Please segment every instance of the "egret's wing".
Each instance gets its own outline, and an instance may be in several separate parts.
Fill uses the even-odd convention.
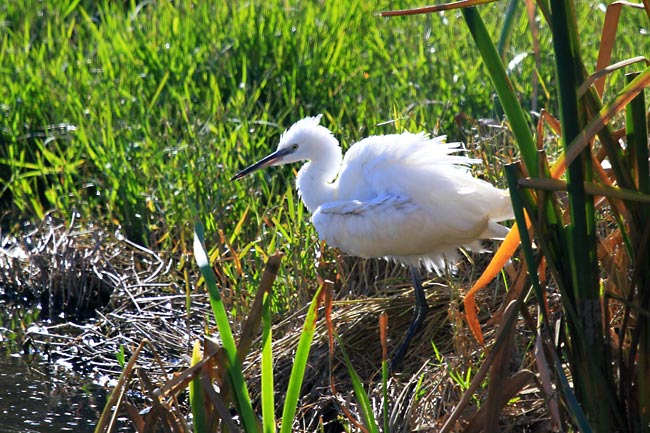
[[[326,241],[329,245],[339,248],[349,254],[364,257],[381,257],[404,250],[409,242],[408,235],[405,231],[409,229],[408,216],[418,214],[416,206],[406,197],[395,195],[381,195],[369,200],[346,200],[327,203],[319,207],[312,215],[312,221],[318,232],[320,238]]]
[[[348,253],[364,257],[388,256],[409,264],[417,264],[419,256],[427,267],[436,267],[442,263],[442,256],[451,257],[458,246],[475,246],[478,239],[504,237],[508,230],[496,223],[511,213],[508,194],[473,176],[468,168],[475,160],[454,153],[462,150],[458,144],[446,144],[439,138],[429,140],[425,134],[406,134],[370,137],[354,145],[346,154],[341,172],[335,186],[337,193],[334,201],[321,206],[313,215],[313,220],[321,238]]]
[[[357,200],[341,201],[324,204],[317,209],[311,217],[321,239],[349,254],[364,257],[388,257],[409,265],[416,265],[421,261],[427,268],[444,268],[444,257],[455,259],[457,246],[472,244],[488,225],[487,219],[482,223],[461,231],[436,223],[427,210],[423,209],[409,197],[386,194],[365,201]]]
[[[323,204],[319,209],[320,213],[326,215],[348,217],[367,217],[373,214],[384,213],[389,209],[397,210],[406,209],[413,204],[409,198],[396,195],[383,195],[367,201],[355,200],[333,202]]]
[[[451,180],[455,175],[468,173],[468,166],[478,161],[469,158],[462,153],[464,150],[459,143],[446,143],[444,136],[430,138],[425,134],[402,133],[389,135],[368,137],[353,145],[345,155],[337,182],[338,200],[369,199],[377,195],[390,194],[417,198],[418,192],[427,194],[426,188],[430,188],[433,181],[437,182],[438,188],[447,191],[459,187]]]
[[[476,224],[482,224],[486,216],[492,223],[513,218],[512,210],[508,193],[496,188],[487,182],[474,178],[468,167],[477,161],[457,152],[463,151],[458,143],[446,143],[443,136],[430,139],[424,134],[404,134],[391,136],[373,137],[359,147],[360,160],[365,160],[360,173],[357,173],[357,184],[365,184],[365,188],[378,195],[391,194],[408,197],[428,212],[432,213],[437,224],[461,231],[470,230]],[[347,173],[342,172],[342,180]],[[350,168],[354,167],[351,159]]]

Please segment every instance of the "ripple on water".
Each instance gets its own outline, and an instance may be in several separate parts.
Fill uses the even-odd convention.
[[[48,370],[47,365],[39,365],[35,368],[31,368],[24,364],[20,357],[0,355],[0,431],[8,433],[48,433],[73,431],[78,433],[93,432],[105,401],[106,392],[94,393],[84,392],[77,387],[62,384],[60,379],[49,377],[45,374]]]

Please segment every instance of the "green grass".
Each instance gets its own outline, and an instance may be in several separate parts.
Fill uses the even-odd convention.
[[[460,112],[474,119],[501,116],[488,76],[459,13],[451,13],[395,19],[379,18],[378,11],[409,6],[413,3],[348,1],[344,2],[199,2],[190,7],[184,3],[70,2],[9,1],[0,6],[0,198],[3,230],[18,230],[23,219],[37,220],[53,209],[66,220],[76,211],[85,221],[117,228],[132,240],[177,254],[190,249],[193,213],[198,212],[206,223],[207,244],[220,244],[217,230],[222,230],[230,247],[221,244],[219,252],[225,260],[224,272],[230,279],[242,279],[231,258],[235,252],[242,261],[251,287],[255,287],[263,257],[278,248],[286,254],[281,293],[276,294],[276,309],[295,302],[294,294],[314,285],[316,236],[292,188],[292,168],[274,169],[237,183],[227,181],[234,172],[275,148],[280,131],[304,115],[325,114],[324,122],[347,145],[368,134],[388,133],[405,128],[446,133],[453,139],[471,140],[453,121]],[[583,3],[579,12],[584,30],[585,62],[594,64],[603,13]],[[534,63],[532,53],[509,71],[515,90],[527,108]],[[524,13],[514,23],[506,61],[532,46]],[[505,2],[480,8],[493,40],[498,39]],[[553,63],[543,58],[539,76],[544,88],[555,89]],[[538,105],[557,112],[556,93],[540,91]],[[637,33],[644,23],[642,14],[623,14],[624,25]],[[640,39],[620,38],[615,54],[623,58]],[[542,52],[551,52],[551,41],[542,39]],[[611,85],[622,87],[622,75],[614,75]]]
[[[345,146],[369,134],[425,129],[465,141],[489,163],[483,174],[505,187],[500,165],[517,138],[530,144],[528,129],[537,118],[527,111],[534,104],[562,117],[567,144],[580,128],[560,107],[557,88],[564,88],[562,100],[572,99],[581,80],[558,86],[553,56],[567,47],[552,44],[547,21],[539,20],[541,65],[535,66],[527,19],[522,10],[508,27],[509,41],[501,38],[507,1],[479,7],[485,30],[474,11],[458,12],[392,19],[377,17],[378,11],[415,6],[412,2],[321,1],[303,2],[173,2],[10,1],[0,4],[0,222],[3,231],[20,232],[22,221],[38,221],[50,212],[68,222],[72,217],[118,230],[126,237],[169,256],[183,258],[189,251],[195,219],[204,221],[207,245],[216,245],[210,256],[220,288],[234,288],[233,304],[219,303],[218,326],[229,329],[229,320],[248,311],[247,292],[257,289],[264,259],[279,248],[285,256],[272,301],[272,310],[286,311],[305,304],[315,293],[318,239],[293,188],[293,168],[267,170],[237,183],[228,180],[236,171],[272,151],[282,130],[303,116],[324,113],[323,124],[333,130]],[[596,59],[604,13],[595,1],[576,3],[581,56],[590,74]],[[613,62],[650,51],[646,16],[626,11],[622,15]],[[459,114],[469,119],[501,118],[507,112],[515,133],[502,133],[498,146],[475,135],[471,122],[455,123]],[[505,70],[480,61],[487,40],[503,40]],[[257,421],[240,371],[233,381],[241,392],[238,403],[252,431]],[[592,224],[571,233],[573,254],[591,242]],[[298,379],[292,383],[291,403],[285,409],[283,429],[290,429],[300,390]],[[573,208],[585,208],[588,218],[574,218],[594,224],[594,211],[577,181],[579,203],[572,202]],[[584,257],[572,278],[575,287],[586,289],[580,275],[596,276],[596,272],[577,272],[593,265],[594,257]],[[624,70],[609,75],[607,95],[613,95],[625,85]],[[627,157],[641,167],[648,158],[642,140]],[[332,252],[327,249],[320,272],[325,278],[333,278]],[[475,371],[467,368],[467,375],[449,372],[454,382],[466,389]],[[597,400],[584,416],[580,410],[569,410],[578,420],[596,421]],[[564,370],[557,368],[560,386],[574,408]],[[650,346],[647,325],[638,332],[639,348]],[[534,102],[531,78],[536,69],[541,86]],[[532,173],[535,153],[530,145],[523,156]],[[645,121],[642,109],[627,114],[639,126]],[[564,61],[567,70],[557,76],[572,78],[574,61]],[[490,78],[488,74],[507,75],[512,87]],[[639,351],[644,372],[650,371],[646,349]],[[587,388],[576,393],[581,398],[602,394]],[[229,359],[235,364],[234,340],[229,334]],[[640,389],[648,389],[648,374],[639,379]],[[264,428],[273,431],[274,418],[268,416]],[[576,369],[572,380],[591,376]],[[298,359],[306,363],[307,340]],[[569,172],[569,180],[583,178],[581,173]],[[589,364],[591,351],[580,352]],[[648,218],[644,209],[636,225]],[[592,280],[592,295],[601,296]],[[638,277],[646,288],[647,274]],[[556,263],[580,263],[574,258]],[[270,415],[272,397],[264,410]],[[357,380],[359,396],[365,392]],[[266,366],[271,358],[267,345]],[[505,105],[497,104],[497,92]]]

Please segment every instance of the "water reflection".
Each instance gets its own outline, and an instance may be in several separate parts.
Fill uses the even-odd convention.
[[[86,432],[93,432],[106,398],[106,392],[95,387],[83,389],[63,383],[48,374],[48,366],[33,359],[33,366],[26,365],[20,357],[0,353],[0,404],[0,431],[10,433],[47,433],[73,431],[81,433]]]

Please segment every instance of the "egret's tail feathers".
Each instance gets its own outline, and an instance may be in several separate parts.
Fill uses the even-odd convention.
[[[514,219],[514,212],[513,210],[509,192],[508,190],[501,190],[501,195],[498,200],[494,202],[489,214],[490,221],[496,222],[500,222],[509,220]]]
[[[438,248],[434,251],[422,256],[402,256],[398,257],[390,256],[384,258],[388,260],[392,260],[405,266],[411,266],[419,268],[423,268],[428,272],[435,272],[438,276],[442,276],[448,271],[452,273],[456,271],[456,264],[460,259],[458,247],[454,246],[447,246]]]
[[[494,239],[501,240],[505,238],[508,234],[510,230],[509,228],[497,223],[493,221],[489,221],[488,226],[485,231],[481,234],[480,239]]]

